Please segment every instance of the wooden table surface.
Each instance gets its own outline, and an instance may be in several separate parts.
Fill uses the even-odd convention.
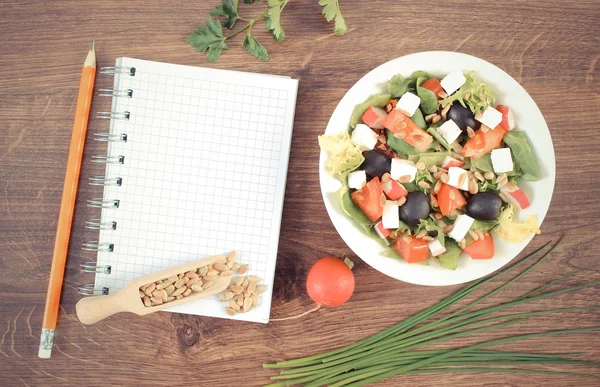
[[[327,309],[298,320],[263,325],[167,313],[145,316],[117,315],[90,327],[81,325],[75,316],[76,286],[92,280],[92,275],[79,272],[79,263],[95,257],[79,248],[82,241],[94,239],[95,232],[84,229],[84,220],[98,212],[85,206],[86,198],[99,195],[102,189],[84,184],[89,176],[103,174],[103,166],[90,163],[91,155],[102,153],[106,145],[87,139],[55,347],[51,360],[37,359],[40,329],[81,66],[91,41],[95,39],[100,66],[110,66],[119,55],[190,65],[289,75],[300,80],[299,92],[279,248],[272,317],[290,316],[312,307],[303,285],[308,268],[318,257],[354,255],[333,229],[322,202],[318,180],[318,146],[316,140],[341,97],[360,77],[379,64],[403,55],[426,50],[458,51],[477,56],[501,67],[521,83],[534,98],[546,119],[554,141],[557,165],[554,198],[540,234],[525,251],[530,251],[568,231],[568,240],[545,264],[493,299],[498,303],[576,268],[589,268],[567,282],[573,285],[599,279],[597,247],[599,221],[600,109],[600,3],[596,0],[498,1],[340,1],[349,27],[347,35],[338,39],[323,19],[316,1],[291,0],[282,17],[287,37],[279,46],[264,37],[271,59],[265,64],[244,53],[238,38],[216,64],[209,64],[183,40],[202,21],[217,0],[187,2],[83,0],[31,1],[3,1],[0,22],[0,382],[4,386],[99,385],[148,385],[251,386],[265,384],[273,373],[261,368],[263,362],[313,354],[361,339],[407,317],[459,289],[460,285],[433,289],[394,281],[355,258],[356,292],[349,303],[336,309]],[[378,384],[389,386],[421,386],[538,385],[567,386],[594,385],[595,380],[570,377],[505,374],[458,374],[397,377]],[[596,332],[528,341],[499,348],[547,352],[590,352],[586,359],[600,361],[600,335]],[[494,334],[479,334],[458,344],[511,334],[599,324],[600,313],[593,311],[544,316]],[[537,304],[533,309],[551,306],[583,306],[597,304],[598,289],[590,289]],[[92,113],[109,108],[109,98],[93,101]],[[106,121],[91,119],[89,133],[104,129]],[[96,87],[110,87],[112,79],[99,75]],[[584,371],[567,365],[543,369]]]

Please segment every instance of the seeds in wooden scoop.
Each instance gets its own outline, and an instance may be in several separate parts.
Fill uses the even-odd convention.
[[[184,298],[197,293],[205,291],[215,284],[215,281],[220,277],[232,276],[234,270],[236,270],[242,266],[235,262],[236,254],[234,250],[226,259],[185,272],[144,285],[139,288],[139,296],[145,307],[150,307],[160,305]],[[238,302],[232,291],[228,290],[229,291],[223,294],[221,300]],[[233,314],[240,311],[244,301],[236,308],[228,307]],[[239,279],[240,293],[244,292],[245,288],[241,286],[243,282],[244,278]]]

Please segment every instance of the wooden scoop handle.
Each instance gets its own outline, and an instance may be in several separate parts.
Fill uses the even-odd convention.
[[[124,292],[115,292],[117,293],[106,295],[89,297],[81,299],[76,305],[76,312],[79,319],[82,323],[87,325],[95,323],[114,314],[130,310],[129,309],[125,301]]]

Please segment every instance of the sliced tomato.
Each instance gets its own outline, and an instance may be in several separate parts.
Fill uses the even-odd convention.
[[[440,94],[444,92],[441,84],[439,80],[435,78],[430,78],[423,83],[422,82],[421,87],[425,88],[431,91],[436,95],[438,99],[441,99]]]
[[[500,125],[505,131],[509,131],[515,128],[515,123],[514,116],[512,111],[508,106],[504,105],[499,105],[495,108],[501,113],[502,113],[502,120],[500,124]]]
[[[441,182],[442,186],[438,194],[437,199],[440,211],[444,216],[449,214],[455,210],[462,209],[466,205],[466,201],[460,190],[447,184],[442,183]]]
[[[368,126],[374,129],[382,129],[384,128],[382,124],[383,121],[387,115],[386,111],[384,109],[376,107],[369,107],[362,116],[362,121]]]
[[[427,242],[422,239],[408,236],[396,240],[393,247],[397,253],[409,263],[413,263],[420,262],[427,260],[429,256],[429,250]],[[404,239],[410,239],[410,242]]]
[[[404,141],[418,149],[424,151],[430,146],[433,141],[433,137],[419,127],[408,117],[404,113],[394,109],[387,116],[382,123],[385,128],[396,134],[396,133],[400,135]]]
[[[368,182],[367,185],[359,190],[355,191],[350,194],[353,201],[365,214],[373,222],[380,218],[383,213],[382,196],[384,195],[381,183],[378,177],[375,177]]]
[[[381,221],[377,223],[375,227],[375,230],[379,236],[383,239],[387,238],[390,235],[391,231],[392,230],[384,228],[382,223]]]
[[[499,125],[493,130],[490,129],[482,125],[480,129],[475,132],[475,136],[468,141],[464,146],[463,152],[463,156],[466,157],[478,158],[486,154],[499,147],[506,131]],[[486,128],[483,131],[482,128]]]
[[[404,186],[397,181],[390,178],[390,179],[382,183],[383,190],[387,197],[391,200],[397,200],[408,195],[408,191],[404,187]]]
[[[493,258],[494,254],[494,241],[492,235],[489,233],[485,233],[484,238],[473,242],[467,246],[464,250],[471,258],[476,259],[488,259]]]
[[[456,159],[449,156],[446,156],[442,163],[442,168],[448,169],[451,167],[462,167],[465,163],[462,161]]]

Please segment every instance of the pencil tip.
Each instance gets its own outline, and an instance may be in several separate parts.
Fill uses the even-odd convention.
[[[94,41],[93,39],[92,44],[90,51],[94,51],[95,49],[95,39]]]

